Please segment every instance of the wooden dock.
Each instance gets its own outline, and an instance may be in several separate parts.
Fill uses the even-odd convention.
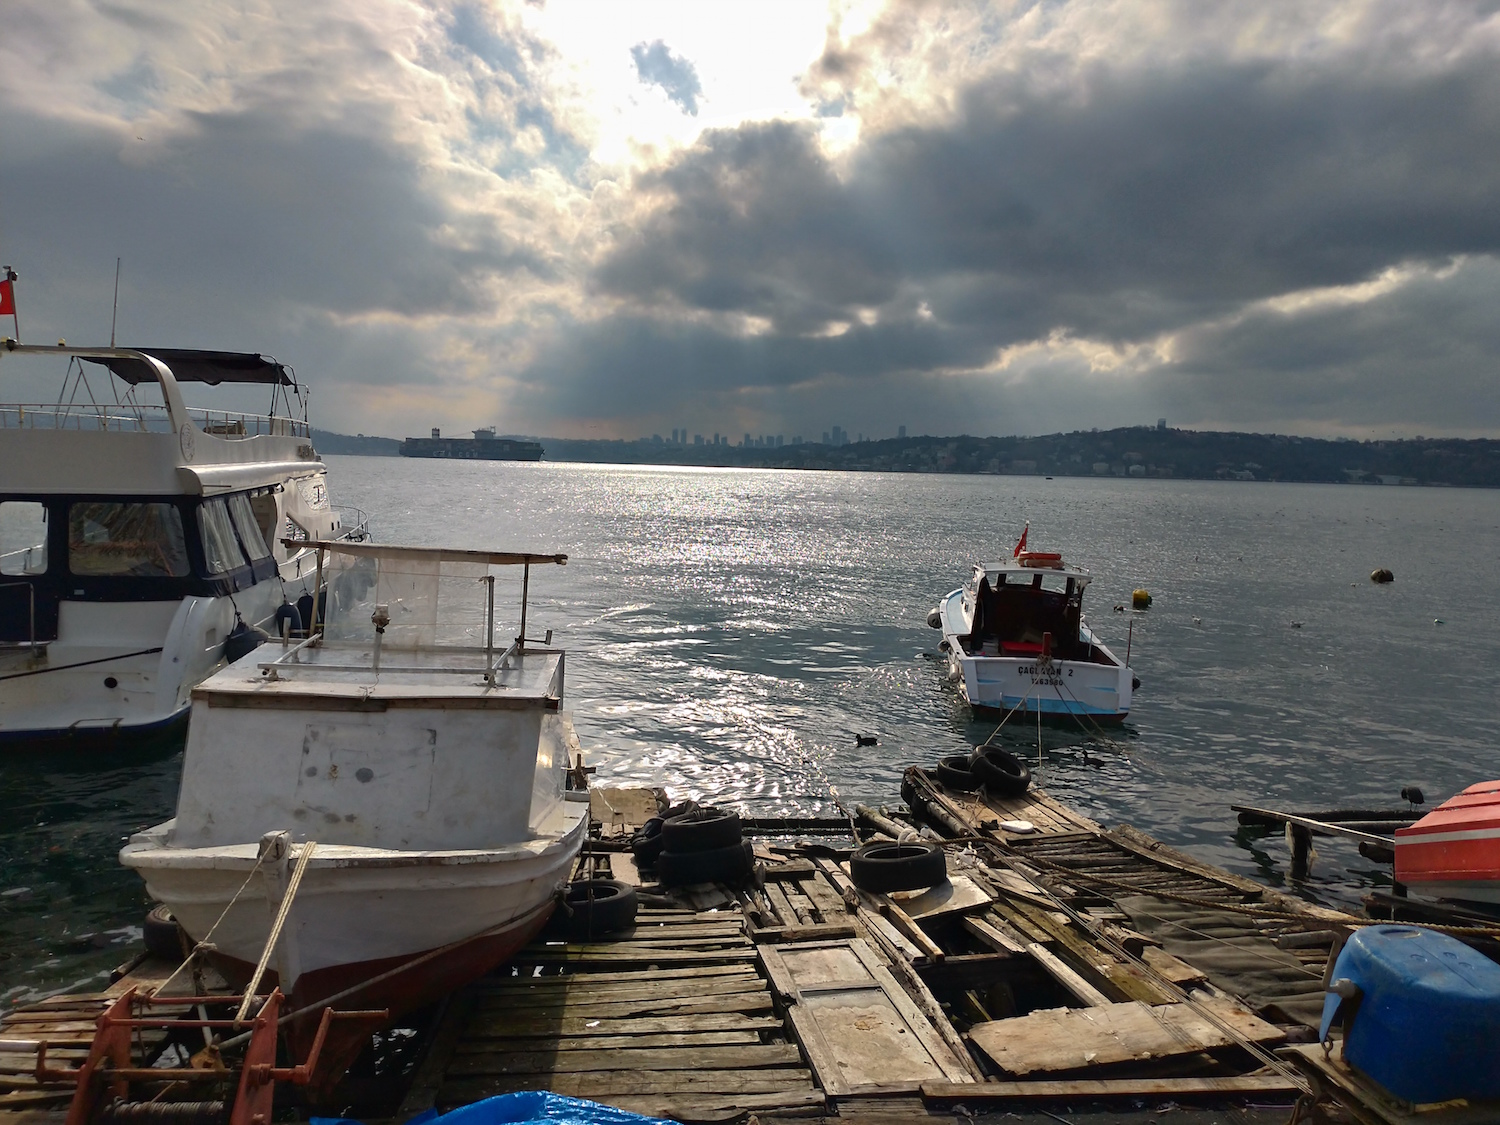
[[[1368,1104],[1311,1059],[1328,960],[1360,918],[1316,907],[1196,860],[1126,826],[1109,831],[1037,789],[1007,800],[945,791],[925,770],[912,769],[902,787],[914,824],[873,809],[857,809],[861,837],[895,836],[916,827],[946,839],[948,883],[924,892],[869,894],[854,887],[831,821],[757,825],[757,878],[739,887],[708,885],[667,893],[643,881],[623,843],[658,806],[653,790],[595,790],[592,808],[601,836],[581,866],[631,882],[648,892],[632,929],[586,945],[539,939],[505,968],[449,997],[427,1026],[422,1053],[400,1098],[379,1115],[400,1122],[430,1107],[445,1111],[498,1093],[542,1089],[687,1122],[794,1117],[900,1119],[1035,1110],[1048,1116],[1132,1104],[1254,1105],[1285,1121],[1300,1098],[1340,1104],[1352,1121],[1408,1121]],[[107,997],[58,997],[4,1017],[0,1039],[49,1038],[58,1060],[87,1048],[89,1022]],[[39,1087],[24,1055],[0,1055],[0,1109],[60,1109],[68,1091]],[[165,971],[142,966],[116,989]],[[149,1065],[152,1045],[143,1041],[139,1065]]]

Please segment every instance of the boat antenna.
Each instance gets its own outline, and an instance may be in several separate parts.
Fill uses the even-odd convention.
[[[117,256],[117,260],[114,289],[114,298],[112,312],[110,347],[115,348],[118,304],[119,283],[121,267],[121,258]]]

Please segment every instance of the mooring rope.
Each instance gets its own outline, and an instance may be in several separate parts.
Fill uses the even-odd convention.
[[[288,883],[259,961],[247,986],[239,1009],[233,1020],[237,1024],[243,1023],[255,998],[255,994],[277,944],[303,877],[317,845],[315,841],[307,841],[302,848]]]
[[[266,853],[263,849],[257,856],[256,861],[245,879],[203,938],[199,940],[181,963],[166,980],[155,990],[155,995],[161,995],[183,969],[189,966],[201,952],[210,952],[216,949],[211,940],[214,933],[243,894],[263,864]]]

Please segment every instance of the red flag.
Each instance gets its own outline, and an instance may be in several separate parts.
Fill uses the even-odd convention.
[[[16,316],[16,311],[12,279],[0,280],[0,316]]]
[[[1024,527],[1021,535],[1013,551],[1013,558],[1018,556],[1026,549],[1027,537],[1029,530],[1029,520]]]

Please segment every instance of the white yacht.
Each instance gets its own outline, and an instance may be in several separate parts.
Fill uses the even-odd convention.
[[[1130,668],[1095,636],[1081,613],[1082,596],[1092,576],[1052,552],[1028,552],[1019,545],[1011,558],[995,566],[974,565],[968,584],[950,593],[929,615],[929,624],[941,630],[951,673],[967,702],[977,711],[1008,713],[1012,711],[1115,722],[1123,721],[1130,709],[1135,680]]]
[[[0,364],[13,368],[29,355],[67,364],[56,404],[0,403],[0,747],[111,746],[180,739],[192,688],[222,664],[252,626],[274,634],[277,625],[299,626],[318,603],[314,554],[296,540],[364,538],[363,515],[331,507],[324,464],[311,442],[304,389],[284,365],[256,354],[189,350],[23,346],[8,340],[0,344]],[[258,384],[270,393],[267,415],[187,408],[179,383]]]

